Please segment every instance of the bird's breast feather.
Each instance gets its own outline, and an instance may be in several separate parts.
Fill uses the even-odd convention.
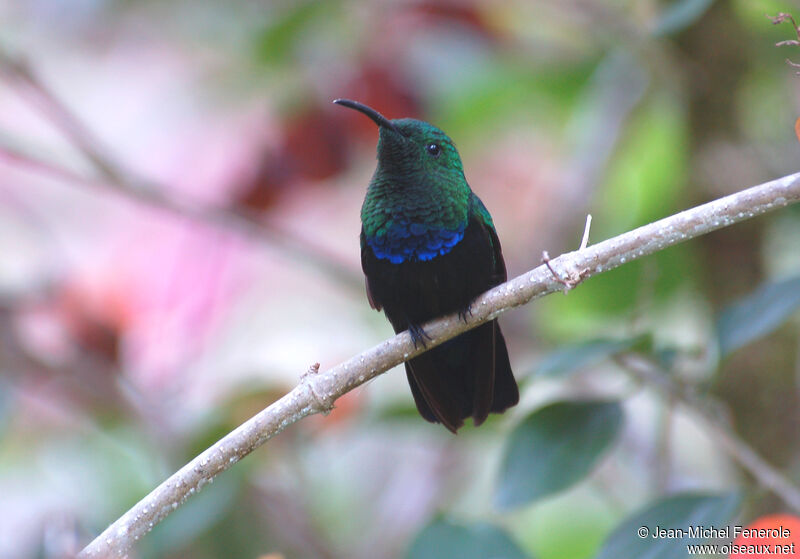
[[[438,256],[446,254],[463,239],[465,227],[461,227],[453,230],[433,227],[427,224],[412,222],[410,223],[396,223],[385,229],[385,233],[366,237],[366,242],[377,258],[384,259],[396,264],[408,261],[428,261]]]

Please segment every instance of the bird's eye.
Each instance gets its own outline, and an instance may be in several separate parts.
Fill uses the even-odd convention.
[[[436,157],[437,157],[441,154],[441,149],[439,145],[435,143],[431,143],[426,146],[427,153],[428,152],[431,156]]]

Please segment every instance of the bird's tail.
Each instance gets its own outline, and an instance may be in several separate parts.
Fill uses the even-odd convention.
[[[501,413],[518,402],[519,398],[518,388],[512,373],[505,341],[497,321],[493,320],[475,329],[465,333],[407,362],[406,370],[409,383],[418,411],[428,421],[442,424],[451,431],[455,433],[467,417],[472,417],[476,426],[481,424],[491,413]]]

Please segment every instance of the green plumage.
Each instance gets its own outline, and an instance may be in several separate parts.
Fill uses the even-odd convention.
[[[501,249],[490,214],[466,182],[460,157],[452,141],[439,129],[428,123],[411,119],[389,120],[370,108],[349,100],[334,101],[366,114],[379,126],[378,163],[362,207],[361,255],[370,305],[383,310],[397,332],[409,329],[416,344],[424,344],[426,337],[420,324],[438,316],[458,311],[465,317],[473,300],[478,294],[506,280],[506,271]],[[494,319],[407,362],[406,369],[409,382],[418,410],[426,420],[442,423],[454,433],[471,416],[477,426],[492,412],[501,412],[518,402],[518,392],[499,325]]]
[[[442,233],[437,236],[437,232],[463,232],[466,226],[472,193],[464,177],[460,156],[449,138],[439,129],[427,123],[410,119],[400,119],[392,122],[394,129],[381,127],[378,148],[378,166],[368,189],[361,212],[362,223],[367,240],[381,243],[387,254],[393,254],[395,263],[414,257],[425,259],[425,254],[436,252],[436,243],[439,237],[447,237],[447,233]],[[416,235],[429,234],[431,239],[420,238],[418,245],[410,246],[408,239]],[[435,158],[425,152],[429,145],[437,145],[441,153]],[[419,249],[413,254],[408,253],[414,248]]]

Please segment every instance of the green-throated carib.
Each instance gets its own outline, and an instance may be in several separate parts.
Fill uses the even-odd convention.
[[[396,333],[409,329],[415,344],[424,343],[425,334],[420,325],[430,319],[457,311],[465,317],[474,298],[484,291],[506,280],[507,274],[499,241],[489,212],[467,184],[459,154],[449,137],[430,123],[412,119],[389,120],[371,108],[352,100],[338,99],[333,102],[361,112],[378,124],[377,167],[369,185],[361,211],[361,259],[370,305],[377,310],[383,309]],[[500,413],[519,402],[518,389],[511,370],[505,342],[497,321],[492,320],[408,361],[405,365],[409,384],[418,410],[425,420],[441,423],[454,433],[469,416],[479,426],[491,412]]]

